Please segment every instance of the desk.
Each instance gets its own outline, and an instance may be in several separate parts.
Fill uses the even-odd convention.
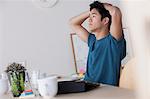
[[[49,99],[135,99],[135,95],[134,91],[129,90],[121,88],[111,86],[107,85],[102,85],[98,88],[87,92],[80,93],[64,94],[58,95],[52,98]],[[0,99],[14,99],[14,98],[8,95],[3,95],[5,96],[1,96]],[[43,99],[40,97],[38,98],[29,98],[32,99]]]

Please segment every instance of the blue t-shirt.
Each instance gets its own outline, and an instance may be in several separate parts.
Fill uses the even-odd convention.
[[[110,33],[108,35],[103,38],[97,41],[95,35],[91,34],[89,35],[88,40],[89,53],[88,54],[87,67],[84,80],[92,82],[107,84],[111,85],[118,86],[119,83],[120,73],[121,60],[126,56],[126,42],[123,36],[122,37],[120,40],[116,40]]]

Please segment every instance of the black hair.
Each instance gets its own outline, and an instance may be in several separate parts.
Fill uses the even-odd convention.
[[[111,23],[111,19],[112,21],[111,16],[108,10],[106,10],[103,4],[104,3],[102,3],[98,1],[94,1],[94,2],[90,4],[90,11],[95,8],[100,14],[102,16],[101,19],[102,20],[106,17],[107,17],[109,18],[109,22],[108,29],[110,29]]]

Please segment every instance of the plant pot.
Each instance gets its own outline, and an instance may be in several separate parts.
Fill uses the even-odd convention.
[[[25,71],[17,72],[18,71],[15,72],[7,73],[9,80],[9,82],[11,86],[11,90],[14,97],[19,97],[24,90],[25,88],[24,84],[25,82]]]

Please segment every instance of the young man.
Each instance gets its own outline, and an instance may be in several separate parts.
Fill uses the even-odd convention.
[[[126,56],[126,42],[124,38],[122,27],[122,17],[121,12],[118,8],[107,3],[101,3],[98,1],[94,1],[90,6],[90,11],[87,11],[81,14],[70,19],[70,25],[71,27],[74,31],[83,41],[87,42],[89,49],[87,64],[87,69],[86,71],[84,80],[92,82],[107,84],[111,85],[118,86],[119,83],[120,73],[121,60]],[[89,27],[89,33],[82,25],[82,23],[87,19],[88,19]]]

